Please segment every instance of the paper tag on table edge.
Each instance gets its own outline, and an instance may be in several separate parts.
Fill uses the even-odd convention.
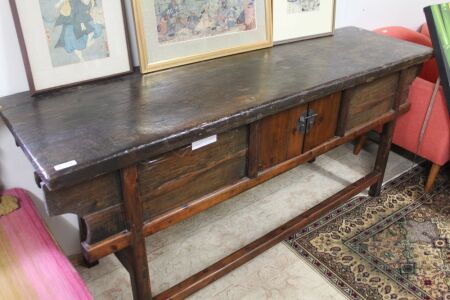
[[[75,160],[71,160],[73,161],[70,161],[60,164],[54,166],[54,168],[57,172],[58,171],[72,167],[77,165],[77,161]]]
[[[192,150],[196,150],[211,144],[217,142],[217,135],[214,135],[209,137],[193,142],[192,145]]]

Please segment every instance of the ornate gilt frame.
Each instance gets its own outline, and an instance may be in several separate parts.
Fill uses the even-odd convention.
[[[236,54],[260,49],[272,47],[273,43],[272,14],[272,0],[264,0],[266,7],[265,11],[266,33],[266,41],[253,44],[230,48],[223,49],[204,54],[199,54],[152,63],[149,63],[147,55],[148,52],[142,16],[142,11],[141,0],[132,0],[136,34],[137,39],[141,73],[148,73],[179,66],[212,59]]]

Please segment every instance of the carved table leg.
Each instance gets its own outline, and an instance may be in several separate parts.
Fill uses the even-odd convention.
[[[152,298],[151,291],[149,270],[148,266],[144,232],[143,231],[143,207],[139,196],[138,187],[138,174],[136,166],[132,166],[121,170],[122,184],[122,190],[124,202],[124,210],[127,223],[127,227],[131,234],[131,245],[115,254],[129,272],[133,291],[133,296],[135,300],[147,300]]]

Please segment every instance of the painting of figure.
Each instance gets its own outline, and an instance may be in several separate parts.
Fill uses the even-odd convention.
[[[236,32],[248,31],[256,29],[255,4],[255,0],[154,0],[157,24],[158,38],[159,44],[164,44],[191,40]]]
[[[56,67],[109,57],[109,49],[103,13],[102,0],[39,0],[43,20],[51,59],[53,66]]]
[[[320,0],[284,0],[287,1],[287,6],[288,14],[306,13],[307,12],[318,11],[320,8]]]

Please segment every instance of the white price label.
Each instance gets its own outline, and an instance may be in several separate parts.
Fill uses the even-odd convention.
[[[54,166],[54,168],[57,172],[58,171],[72,167],[77,165],[77,164],[76,160],[71,160],[73,161],[70,161],[60,164]]]
[[[192,143],[192,150],[196,150],[200,148],[204,147],[213,143],[217,142],[217,135],[213,135],[213,136],[208,137],[197,141]]]

